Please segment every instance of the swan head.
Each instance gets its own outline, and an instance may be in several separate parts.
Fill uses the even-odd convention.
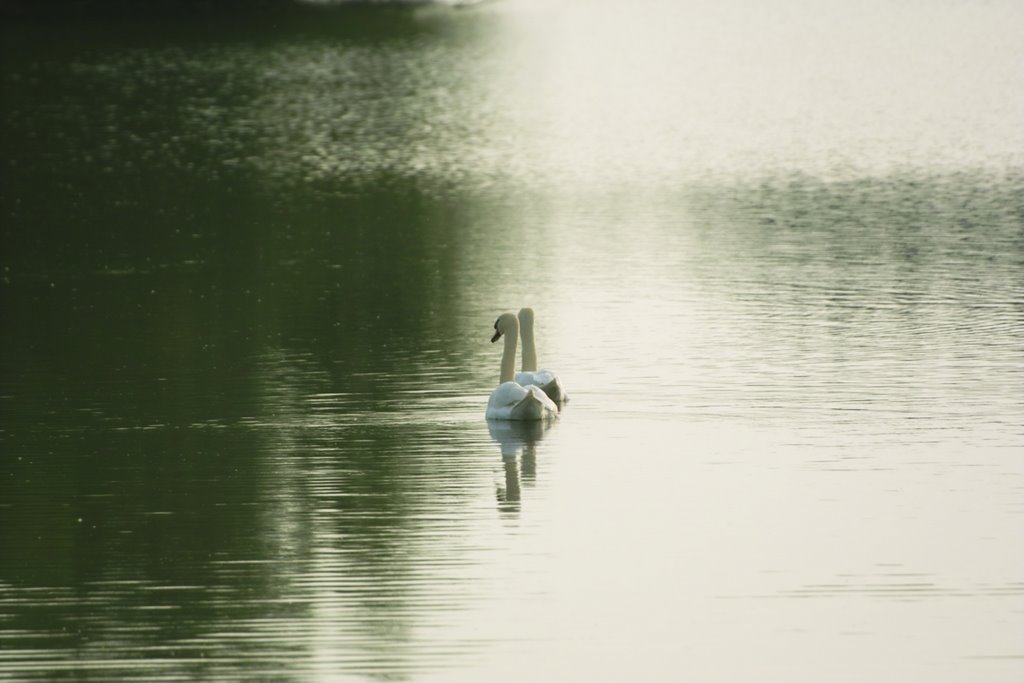
[[[491,339],[492,344],[504,335],[511,335],[513,338],[518,336],[518,321],[515,315],[511,313],[504,313],[496,319],[494,326],[495,332]]]
[[[534,312],[532,308],[528,307],[524,307],[519,310],[518,317],[521,326],[532,326],[534,321]]]

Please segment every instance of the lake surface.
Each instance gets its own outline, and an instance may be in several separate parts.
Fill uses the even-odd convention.
[[[1020,681],[1024,676],[1024,95],[1020,2],[706,3],[535,3],[511,0],[470,7],[356,8],[185,22],[11,24],[2,28],[0,324],[0,678],[12,680],[551,681]],[[551,427],[488,423],[483,416],[502,350],[488,342],[498,313],[535,307],[541,365],[558,370],[572,399]]]

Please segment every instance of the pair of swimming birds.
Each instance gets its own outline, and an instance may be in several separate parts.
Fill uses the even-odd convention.
[[[539,370],[534,335],[534,311],[530,308],[522,308],[517,316],[510,312],[502,314],[495,322],[495,332],[492,342],[504,337],[504,344],[499,385],[492,393],[489,400],[486,415],[487,419],[518,420],[543,420],[555,417],[567,398],[556,375],[548,370]],[[517,342],[521,335],[523,344],[523,359],[521,372],[515,372]]]

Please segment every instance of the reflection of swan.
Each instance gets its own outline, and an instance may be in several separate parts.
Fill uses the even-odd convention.
[[[543,420],[555,417],[558,413],[558,406],[537,386],[524,387],[514,381],[515,358],[519,326],[516,316],[511,313],[503,313],[495,323],[495,333],[492,339],[492,343],[505,336],[504,347],[501,364],[500,384],[491,394],[485,416],[490,419],[513,420]]]
[[[518,318],[523,345],[523,352],[522,371],[515,374],[515,381],[522,386],[536,385],[540,387],[548,397],[552,399],[556,404],[561,404],[569,399],[563,390],[556,374],[549,370],[538,370],[538,363],[534,335],[534,311],[528,307],[520,310]]]
[[[522,448],[522,478],[528,482],[533,481],[536,475],[536,452],[537,444],[544,436],[547,431],[555,422],[551,421],[504,421],[488,420],[488,428],[491,438],[500,445],[504,472],[504,485],[498,485],[497,494],[500,508],[506,511],[518,511],[521,497],[520,467],[517,456]]]
[[[517,422],[488,420],[488,429],[491,437],[500,447],[503,458],[515,457],[524,446],[528,449],[534,449],[536,445],[544,436],[553,423],[549,421],[537,421]]]

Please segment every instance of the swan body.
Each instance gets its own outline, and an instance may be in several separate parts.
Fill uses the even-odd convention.
[[[523,344],[523,355],[522,370],[515,375],[515,381],[523,386],[538,386],[553,401],[559,405],[568,400],[568,396],[565,392],[556,374],[549,370],[538,370],[536,347],[534,339],[534,311],[529,307],[519,310],[518,318]]]
[[[517,383],[514,378],[515,355],[519,332],[519,324],[517,319],[512,313],[504,313],[495,323],[495,333],[491,342],[497,341],[500,337],[505,336],[499,384],[493,391],[489,399],[486,414],[487,419],[512,420],[546,420],[557,416],[560,408],[543,391],[540,387],[535,386],[525,387]]]
[[[525,387],[514,381],[502,383],[492,392],[488,404],[486,415],[488,419],[513,420],[544,420],[557,415],[558,411],[557,405],[537,386]]]
[[[556,374],[549,370],[540,370],[538,371],[521,371],[515,374],[515,381],[522,386],[538,386],[554,403],[561,403],[567,401],[568,397],[562,387]]]

